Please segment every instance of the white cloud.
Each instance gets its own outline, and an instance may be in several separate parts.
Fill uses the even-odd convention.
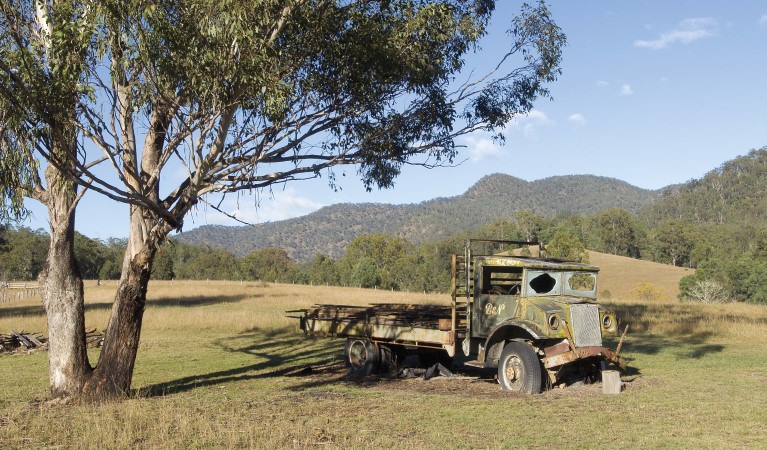
[[[633,95],[634,92],[632,88],[629,84],[623,84],[621,88],[620,95],[627,96]]]
[[[535,137],[535,129],[555,123],[547,117],[545,113],[539,110],[533,109],[527,115],[517,118],[510,123],[507,130],[521,130],[524,135],[528,137]]]
[[[503,153],[501,146],[497,145],[492,139],[485,137],[467,136],[465,139],[465,143],[469,155],[469,159],[473,162],[478,162],[486,159],[499,158]]]
[[[219,208],[243,222],[253,224],[279,221],[301,216],[308,214],[319,209],[325,205],[303,197],[293,188],[289,187],[284,190],[276,191],[272,196],[267,192],[262,192],[256,196],[246,195],[239,198],[229,197],[223,201]],[[208,224],[242,225],[241,223],[214,210],[208,209],[203,214]]]
[[[647,48],[655,50],[666,48],[673,44],[679,43],[684,44],[688,44],[699,40],[717,35],[718,20],[711,18],[690,18],[682,21],[675,28],[668,32],[661,34],[656,40],[638,40],[634,42],[634,47]]]
[[[761,26],[767,26],[767,14],[766,14],[764,15],[763,15],[759,18],[758,23]]]
[[[473,162],[478,162],[487,159],[499,158],[503,156],[504,152],[503,147],[492,139],[488,133],[473,133],[475,134],[463,137],[462,144],[466,146],[469,159]],[[533,109],[527,115],[515,118],[508,125],[502,132],[506,135],[520,132],[526,137],[531,138],[535,138],[537,128],[554,124],[554,122],[548,118],[544,112]]]
[[[609,86],[609,82],[608,82],[604,80],[598,80],[596,83],[597,87],[605,87]]]
[[[581,125],[581,126],[585,125],[587,121],[583,115],[579,113],[573,113],[575,114],[571,114],[568,118],[568,122],[569,121],[577,125]]]

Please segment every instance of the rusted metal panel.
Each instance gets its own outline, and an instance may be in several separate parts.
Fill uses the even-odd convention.
[[[579,347],[577,352],[566,343],[561,343],[544,349],[545,356],[543,359],[544,367],[548,369],[564,365],[579,360],[595,357],[601,357],[606,360],[614,363],[623,369],[627,368],[626,367],[625,361],[608,348],[601,346]]]
[[[379,341],[401,343],[405,345],[443,348],[454,354],[454,345],[457,339],[457,332],[451,329],[453,309],[451,306],[435,305],[392,304],[378,304],[365,307],[338,305],[316,305],[304,311],[301,322],[301,327],[307,335],[324,336],[357,336]]]
[[[373,340],[381,340],[385,341],[439,344],[451,344],[451,336],[449,331],[441,331],[437,329],[418,327],[402,326],[391,324],[360,321],[305,319],[304,324],[306,334],[320,336],[355,336],[366,337]]]
[[[555,271],[571,271],[569,270],[581,271],[598,272],[599,268],[590,264],[573,262],[551,261],[541,259],[507,256],[482,256],[476,258],[476,266],[504,266],[523,267],[527,269],[552,270]]]

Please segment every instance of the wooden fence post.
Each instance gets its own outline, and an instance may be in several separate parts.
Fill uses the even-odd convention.
[[[603,394],[619,394],[622,389],[622,383],[620,377],[620,372],[613,370],[606,370],[602,372],[602,390]]]

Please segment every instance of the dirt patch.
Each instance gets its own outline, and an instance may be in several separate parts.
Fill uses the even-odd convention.
[[[527,397],[524,393],[502,391],[492,371],[479,371],[471,368],[464,370],[456,369],[453,377],[438,376],[425,381],[423,377],[401,378],[393,376],[370,376],[360,380],[347,376],[346,369],[342,363],[297,368],[284,375],[301,378],[313,384],[329,384],[342,383],[359,387],[384,391],[415,392],[423,394],[448,395],[472,398],[496,398],[503,397],[514,398]],[[560,398],[593,396],[602,395],[601,383],[586,384],[581,382],[566,386],[557,386],[542,393],[541,398],[559,399]],[[623,378],[623,392],[641,389],[647,382],[639,376]]]

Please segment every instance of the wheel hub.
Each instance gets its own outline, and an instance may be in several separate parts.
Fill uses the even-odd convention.
[[[355,341],[351,346],[349,352],[349,359],[351,364],[356,367],[362,367],[365,363],[367,359],[367,351],[366,347],[364,343],[360,341]]]
[[[517,356],[513,356],[508,359],[504,372],[506,377],[509,384],[514,384],[520,381],[522,377],[522,365],[520,360]]]

